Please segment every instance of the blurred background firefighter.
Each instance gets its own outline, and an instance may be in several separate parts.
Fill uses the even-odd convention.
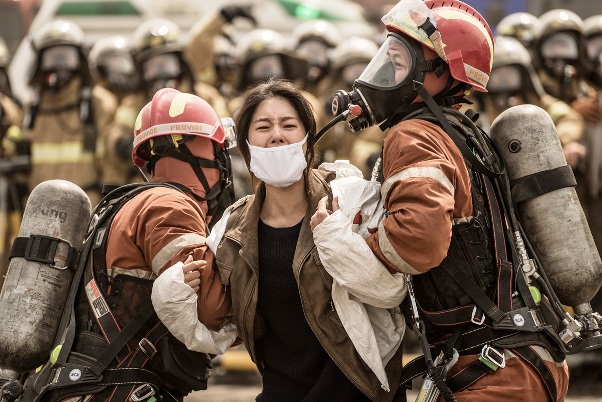
[[[34,98],[26,107],[23,125],[25,139],[31,143],[31,172],[29,178],[29,191],[41,182],[52,179],[62,179],[70,181],[79,186],[87,193],[94,206],[100,200],[100,179],[102,172],[101,160],[104,153],[104,138],[107,129],[113,118],[117,103],[114,95],[99,86],[94,86],[84,51],[85,37],[79,26],[72,22],[64,20],[55,20],[43,26],[35,32],[31,44],[36,53],[30,80],[30,84],[34,90]]]
[[[20,105],[17,99],[13,97],[10,82],[7,71],[10,60],[9,50],[4,40],[0,36],[0,289],[2,286],[8,265],[8,253],[13,239],[18,235],[23,209],[23,198],[27,192],[27,185],[24,173],[29,167],[28,150],[23,148],[26,144],[22,139],[21,125],[22,121],[22,113]]]

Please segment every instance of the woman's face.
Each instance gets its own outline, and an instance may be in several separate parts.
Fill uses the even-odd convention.
[[[298,113],[288,101],[279,97],[275,97],[267,99],[260,103],[253,114],[248,136],[248,142],[253,146],[266,148],[275,147],[297,143],[302,141],[306,136],[306,132]],[[308,146],[304,143],[304,150]]]

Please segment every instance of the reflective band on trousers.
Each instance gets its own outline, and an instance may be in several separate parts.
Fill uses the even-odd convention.
[[[201,245],[205,245],[206,239],[205,237],[195,233],[187,233],[189,234],[184,234],[173,240],[161,249],[155,256],[152,261],[152,271],[158,276],[161,269],[167,262],[183,248],[189,245],[197,244]]]

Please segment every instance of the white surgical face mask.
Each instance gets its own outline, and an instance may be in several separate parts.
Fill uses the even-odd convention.
[[[300,142],[288,145],[268,148],[258,147],[248,144],[250,152],[250,170],[257,178],[270,185],[276,187],[287,187],[295,183],[300,180],[307,165],[303,149],[303,145],[307,142],[308,135]]]

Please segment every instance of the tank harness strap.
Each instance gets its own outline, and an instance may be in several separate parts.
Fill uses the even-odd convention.
[[[39,235],[31,235],[27,237],[17,237],[13,242],[9,256],[9,260],[16,257],[23,258],[28,261],[34,261],[49,264],[54,268],[62,269],[69,268],[75,268],[75,264],[77,256],[77,249],[73,248],[68,242],[62,239],[54,237]],[[56,258],[60,243],[66,244],[68,248],[67,257],[64,263],[58,266]]]
[[[498,308],[502,311],[507,312],[512,310],[513,265],[509,260],[506,248],[506,240],[502,215],[498,201],[495,195],[495,191],[491,182],[487,177],[481,177],[484,184],[487,202],[489,208],[493,237],[494,247],[496,258],[496,265],[498,270],[497,291],[497,302]]]
[[[565,165],[560,167],[531,174],[511,181],[511,190],[513,202],[517,205],[522,202],[559,189],[567,187],[573,187],[577,184],[571,166]]]

